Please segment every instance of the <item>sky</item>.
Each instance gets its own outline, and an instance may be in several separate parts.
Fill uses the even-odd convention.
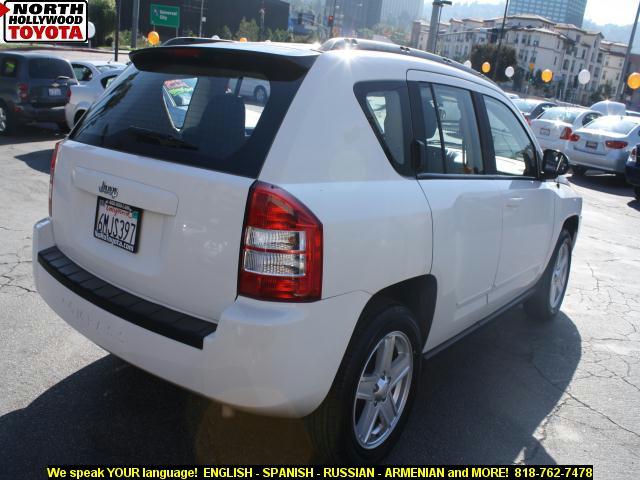
[[[597,24],[607,24],[628,25],[633,23],[638,3],[639,0],[588,0],[585,17]],[[456,0],[455,4],[481,3],[504,4],[504,0]]]

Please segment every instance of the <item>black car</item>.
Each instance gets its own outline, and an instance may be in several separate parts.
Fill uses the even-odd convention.
[[[10,51],[0,53],[0,134],[7,134],[19,125],[34,122],[56,122],[61,129],[67,130],[64,107],[68,100],[71,85],[77,84],[71,65],[67,60],[54,56],[27,52]]]
[[[633,149],[629,158],[625,166],[626,179],[629,184],[633,186],[636,199],[640,202],[640,144]]]

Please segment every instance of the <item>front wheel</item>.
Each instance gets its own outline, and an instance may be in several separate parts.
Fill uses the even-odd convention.
[[[0,102],[0,135],[7,135],[12,133],[14,125],[13,124],[13,118],[8,108],[4,103]]]
[[[393,306],[374,316],[364,319],[356,330],[330,392],[320,407],[306,419],[309,432],[319,457],[317,461],[328,462],[369,463],[377,462],[386,456],[398,439],[408,415],[414,397],[420,369],[421,353],[420,332],[410,311],[403,306]]]
[[[559,237],[555,250],[547,267],[537,286],[535,294],[524,303],[525,311],[533,318],[544,320],[552,320],[558,313],[562,304],[568,283],[571,265],[572,247],[573,244],[571,234],[564,228]]]
[[[576,165],[574,165],[570,168],[572,168],[573,175],[578,176],[584,176],[586,172],[587,169],[585,167]]]

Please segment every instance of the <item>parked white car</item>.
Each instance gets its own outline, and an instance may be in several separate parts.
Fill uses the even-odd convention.
[[[595,169],[606,172],[624,175],[625,171],[625,164],[630,155],[631,151],[640,141],[640,118],[628,116],[604,116],[597,119],[586,126],[576,131],[571,137],[571,145],[568,151],[568,157],[574,173],[578,175],[584,174],[587,169]]]
[[[622,116],[626,115],[626,107],[624,103],[609,100],[606,100],[595,103],[589,109],[600,112],[604,116]]]
[[[96,76],[114,69],[122,70],[127,66],[123,63],[97,60],[73,60],[71,63],[75,75],[80,84],[86,83],[92,80]]]
[[[52,159],[50,214],[33,228],[34,280],[43,299],[70,325],[108,351],[164,379],[238,409],[278,416],[305,417],[311,438],[322,458],[360,463],[380,460],[398,439],[416,393],[423,355],[433,354],[511,306],[523,304],[535,320],[551,320],[560,310],[567,283],[583,203],[562,175],[567,167],[561,153],[542,152],[524,118],[500,89],[482,77],[419,52],[377,42],[333,39],[321,51],[262,43],[225,43],[143,49],[131,53],[132,64],[90,109],[67,139],[57,145]],[[251,111],[261,116],[257,123],[246,114],[250,100],[228,90],[231,79],[265,77],[272,85],[269,102]],[[195,78],[182,123],[173,121],[162,91],[186,75]],[[439,105],[448,104],[447,122],[439,121]]]
[[[540,145],[544,149],[552,149],[560,151],[567,154],[571,136],[574,131],[585,126],[597,118],[599,118],[602,114],[596,111],[573,107],[554,107],[547,110],[538,118],[531,121],[531,127]]]
[[[67,124],[71,129],[96,100],[102,95],[105,90],[118,76],[124,70],[120,69],[111,69],[103,73],[94,76],[91,80],[80,85],[76,85],[72,86],[68,102],[65,106],[65,116]]]

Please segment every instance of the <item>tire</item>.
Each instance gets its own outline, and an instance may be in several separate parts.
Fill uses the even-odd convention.
[[[572,165],[572,167],[573,175],[578,176],[584,176],[586,172],[587,169],[585,167],[576,165]]]
[[[69,132],[70,130],[68,125],[65,120],[65,122],[58,122],[57,125],[60,131],[65,134]]]
[[[634,193],[636,200],[636,201],[640,202],[640,186],[635,186],[634,189]]]
[[[254,91],[254,97],[256,101],[260,104],[265,105],[268,99],[268,94],[266,90],[263,86],[257,86]]]
[[[552,256],[547,267],[536,288],[535,292],[529,299],[524,302],[524,308],[528,315],[532,318],[543,321],[548,321],[553,319],[559,312],[567,288],[571,265],[572,243],[573,245],[571,234],[564,228],[560,235]],[[560,256],[564,259],[559,260]]]
[[[343,463],[368,464],[377,462],[386,456],[398,439],[408,416],[414,397],[420,370],[422,341],[419,329],[410,311],[402,306],[391,306],[381,312],[361,320],[352,338],[330,391],[320,407],[304,420],[316,452],[316,461],[324,463]],[[394,342],[391,365],[396,372],[404,371],[404,376],[399,375],[395,387],[391,387],[393,378],[377,376],[377,364],[385,356],[381,353]],[[372,399],[355,399],[359,384],[361,391]],[[372,413],[373,422],[365,422],[366,413]],[[364,436],[357,437],[356,426],[363,432],[368,431]],[[383,420],[385,412],[392,420],[384,425]],[[365,424],[379,428],[378,432],[365,428]],[[380,352],[380,360],[375,352]],[[395,404],[397,413],[392,409]],[[373,378],[379,379],[374,384]]]
[[[8,135],[12,133],[14,129],[14,119],[12,114],[6,104],[0,101],[0,135]]]

